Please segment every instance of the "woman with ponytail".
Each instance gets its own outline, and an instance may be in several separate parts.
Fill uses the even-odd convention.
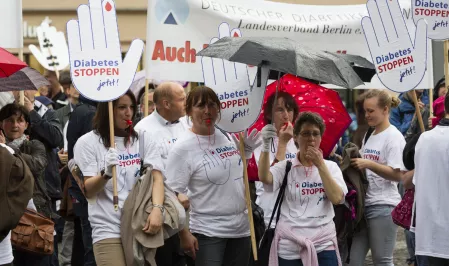
[[[131,125],[136,113],[137,102],[134,95],[129,91],[124,95],[113,102],[113,107],[115,142],[115,148],[112,148],[109,130],[109,115],[107,102],[99,103],[93,122],[93,130],[80,138],[77,142],[74,149],[74,158],[84,176],[85,194],[89,203],[88,207],[89,219],[92,229],[93,246],[96,264],[100,266],[122,266],[126,264],[120,236],[120,222],[122,207],[129,193],[140,176],[141,160],[147,165],[152,165],[152,173],[154,180],[152,192],[153,208],[143,229],[147,234],[156,234],[161,228],[163,219],[164,185],[161,171],[163,167],[158,150],[150,138],[143,136],[144,132],[139,136]],[[112,172],[115,165],[119,205],[119,210],[115,212],[113,202],[113,191]],[[145,147],[139,148],[138,138],[144,138]],[[141,150],[145,154],[140,154]]]
[[[234,141],[226,133],[222,132],[215,127],[215,123],[220,120],[220,100],[212,89],[201,85],[190,92],[186,102],[186,112],[189,117],[191,127],[186,132],[184,136],[177,140],[168,157],[167,166],[167,183],[176,192],[188,195],[190,202],[190,232],[187,228],[180,232],[181,245],[186,253],[195,260],[195,266],[248,265],[251,247],[249,225],[246,209],[243,178],[243,166],[238,147]],[[253,150],[261,144],[256,129],[250,134],[245,136],[245,152],[246,158],[251,158]]]
[[[375,129],[370,136],[366,135],[361,150],[362,158],[352,160],[352,165],[361,170],[365,170],[369,183],[365,201],[365,217],[368,224],[367,228],[363,229],[354,236],[350,256],[350,265],[356,266],[363,265],[369,248],[372,252],[373,264],[377,266],[383,265],[388,266],[393,265],[393,253],[396,241],[397,227],[393,222],[391,215],[392,210],[401,200],[397,185],[401,180],[405,169],[402,159],[403,150],[405,145],[405,139],[399,130],[388,121],[391,108],[397,107],[400,102],[398,98],[393,97],[384,90],[371,90],[366,94],[364,102],[365,117],[369,126]]]

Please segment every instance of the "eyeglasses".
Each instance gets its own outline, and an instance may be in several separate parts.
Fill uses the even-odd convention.
[[[301,132],[299,133],[302,137],[307,138],[309,138],[313,136],[315,138],[319,138],[321,137],[321,133],[317,131],[304,131],[306,132]]]

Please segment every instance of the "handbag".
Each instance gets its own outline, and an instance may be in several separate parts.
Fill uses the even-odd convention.
[[[406,190],[402,200],[401,201],[393,210],[391,214],[392,216],[393,222],[397,225],[407,230],[410,230],[411,223],[412,217],[412,213],[414,202],[414,198],[415,190],[414,188],[412,189],[408,189]]]
[[[276,226],[279,221],[281,208],[284,197],[287,184],[287,176],[291,169],[292,165],[291,161],[287,161],[286,169],[283,181],[278,194],[268,226],[264,233],[260,242],[258,250],[259,258],[257,265],[264,266],[269,266],[269,260],[271,245],[274,238],[275,232],[275,228],[271,228],[271,224],[273,219],[276,212]]]
[[[12,246],[16,249],[38,255],[49,255],[53,254],[54,246],[54,222],[50,219],[30,209],[26,209],[17,226],[11,232],[11,240]]]

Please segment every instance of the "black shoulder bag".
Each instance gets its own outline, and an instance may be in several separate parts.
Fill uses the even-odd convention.
[[[278,194],[268,226],[260,242],[258,250],[259,259],[256,265],[263,266],[269,266],[269,260],[271,245],[274,238],[275,232],[275,228],[271,228],[271,224],[273,219],[276,212],[276,226],[279,221],[281,208],[284,197],[287,184],[287,178],[292,166],[292,161],[287,161],[286,169],[284,178]]]

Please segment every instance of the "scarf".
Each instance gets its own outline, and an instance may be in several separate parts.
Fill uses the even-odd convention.
[[[443,126],[449,126],[449,118],[442,118],[439,123],[438,125]]]
[[[24,141],[28,139],[28,136],[24,134],[21,137],[13,140],[6,139],[8,146],[9,146],[14,149],[20,149]]]

